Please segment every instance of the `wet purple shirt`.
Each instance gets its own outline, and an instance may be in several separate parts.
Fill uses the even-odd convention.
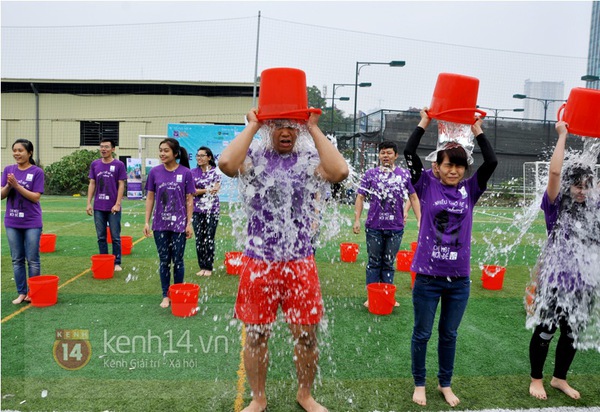
[[[42,218],[42,210],[39,202],[35,203],[25,198],[16,189],[11,189],[7,197],[5,217],[5,227],[24,229],[39,228],[43,227]],[[5,167],[2,175],[1,182],[2,187],[6,186],[7,182],[8,174],[12,173],[21,186],[32,192],[40,193],[44,193],[44,173],[42,169],[34,165],[25,170],[19,170],[17,165],[13,164]]]
[[[195,193],[194,181],[190,169],[180,165],[173,171],[168,171],[162,164],[151,168],[146,184],[146,190],[154,192],[155,196],[155,206],[153,216],[152,231],[169,231],[181,233],[185,232],[187,222],[186,195]]]
[[[221,182],[221,177],[216,168],[212,168],[203,173],[202,167],[197,167],[191,170],[196,190],[197,189],[205,189],[215,185],[216,184]],[[194,213],[213,214],[219,214],[220,208],[220,204],[218,195],[213,195],[209,193],[202,194],[204,195],[194,197]]]
[[[466,277],[470,275],[471,240],[473,211],[473,207],[484,191],[478,187],[477,178],[477,172],[469,178],[462,181],[456,186],[446,186],[431,173],[424,172],[414,187],[421,204],[421,217],[418,241],[419,245],[412,263],[411,270],[418,273],[430,275],[455,277],[459,276]]]
[[[118,189],[118,182],[127,180],[126,169],[124,163],[117,159],[113,159],[111,163],[104,163],[101,158],[92,162],[89,173],[88,178],[95,180],[96,187],[95,189],[93,209],[100,211],[110,211],[117,201]]]
[[[369,203],[369,207],[365,224],[365,228],[381,230],[402,230],[404,227],[404,217],[403,213],[404,199],[410,194],[415,193],[408,170],[397,167],[391,172],[385,171],[380,166],[366,171],[360,183],[357,193],[363,195]]]
[[[240,178],[240,193],[246,205],[248,220],[245,254],[251,257],[271,261],[290,261],[304,258],[313,254],[311,243],[311,218],[314,214],[314,195],[318,189],[318,180],[313,173],[320,162],[316,150],[300,155],[296,153],[281,155],[271,150],[260,150],[256,152],[251,149],[247,154],[253,165]]]

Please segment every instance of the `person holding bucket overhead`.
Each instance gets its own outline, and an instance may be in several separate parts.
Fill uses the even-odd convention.
[[[5,166],[1,180],[1,200],[7,199],[4,223],[12,260],[14,276],[18,295],[11,303],[16,304],[31,301],[28,294],[26,261],[30,278],[41,275],[40,254],[39,250],[43,224],[40,200],[41,196],[44,192],[44,171],[36,165],[33,158],[34,148],[32,143],[26,139],[18,139],[12,144],[13,157],[17,164]]]
[[[166,138],[159,143],[159,157],[162,164],[151,169],[146,182],[146,202],[144,234],[147,238],[153,233],[160,261],[159,271],[161,282],[163,299],[160,306],[166,309],[171,304],[168,295],[171,273],[171,265],[173,265],[173,283],[183,283],[185,270],[184,265],[184,255],[186,240],[192,237],[193,233],[192,224],[193,202],[193,196],[196,191],[192,174],[189,168],[189,160],[187,151],[173,138]],[[149,223],[152,216],[152,231]]]
[[[592,319],[591,313],[594,303],[600,296],[598,281],[598,252],[600,248],[600,201],[593,196],[595,175],[592,166],[596,163],[595,154],[588,164],[581,162],[584,156],[576,155],[565,164],[565,147],[568,133],[566,121],[558,121],[555,127],[558,133],[558,139],[550,162],[547,187],[542,199],[541,207],[544,213],[549,238],[532,273],[532,284],[527,288],[534,291],[534,299],[528,311],[527,327],[534,330],[530,341],[529,354],[531,368],[529,393],[535,398],[545,400],[547,396],[543,382],[543,369],[554,334],[560,328],[560,337],[556,346],[554,368],[550,385],[574,399],[580,399],[580,393],[567,383],[567,374],[579,346],[585,347],[586,326]],[[594,335],[592,348],[599,349],[597,332],[590,332]]]
[[[218,165],[225,175],[240,178],[240,194],[245,204],[248,222],[243,265],[235,307],[235,316],[245,324],[246,338],[243,355],[246,374],[252,393],[252,401],[243,411],[263,411],[268,407],[265,389],[268,364],[268,343],[279,305],[292,333],[298,384],[296,400],[307,411],[327,411],[312,396],[311,390],[317,370],[318,356],[316,329],[324,311],[318,276],[311,243],[312,223],[315,219],[315,194],[321,185],[343,181],[350,171],[343,157],[321,131],[318,125],[320,110],[308,108],[305,74],[302,70],[287,68],[265,69],[261,74],[259,108],[248,111],[246,128],[221,152]],[[281,109],[268,99],[281,101]],[[263,138],[253,141],[258,132]],[[298,110],[289,110],[295,104]]]
[[[103,138],[100,143],[100,152],[101,158],[95,160],[91,163],[88,177],[89,181],[86,212],[89,216],[93,216],[98,240],[99,254],[108,254],[107,233],[107,224],[109,225],[112,241],[112,249],[115,260],[114,271],[121,271],[122,250],[121,245],[121,207],[127,175],[124,163],[112,157],[115,151],[115,144],[111,139]]]
[[[487,183],[498,163],[494,152],[481,127],[482,119],[477,116],[471,128],[483,155],[483,163],[472,176],[467,177],[470,154],[459,143],[449,142],[438,150],[433,172],[425,171],[417,151],[421,138],[430,122],[426,107],[420,113],[420,122],[406,144],[404,154],[411,176],[411,181],[419,198],[421,207],[421,220],[418,238],[418,247],[410,270],[417,273],[413,290],[414,324],[411,342],[412,372],[415,386],[412,400],[419,405],[426,405],[426,358],[427,346],[432,330],[437,306],[441,300],[441,312],[439,324],[438,359],[439,364],[438,389],[450,406],[457,406],[460,401],[451,388],[456,346],[457,331],[466,308],[470,290],[470,267],[473,208],[486,189]]]
[[[366,269],[366,284],[377,283],[386,283],[393,284],[395,268],[394,264],[402,239],[408,206],[412,205],[418,223],[420,216],[420,207],[418,198],[410,181],[409,171],[394,165],[399,155],[396,143],[391,141],[384,141],[378,145],[380,165],[365,172],[358,187],[355,206],[353,233],[360,234],[360,218],[365,200],[369,202],[370,206],[368,210],[365,226],[368,261]],[[404,199],[410,199],[410,204],[404,204]],[[368,307],[368,300],[363,304]]]
[[[215,237],[217,226],[219,221],[220,207],[218,194],[221,184],[221,177],[217,170],[213,153],[211,149],[205,146],[201,146],[196,153],[197,168],[192,169],[192,174],[195,184],[193,222],[195,236],[197,257],[200,271],[195,274],[199,276],[209,276],[212,274],[215,250]]]

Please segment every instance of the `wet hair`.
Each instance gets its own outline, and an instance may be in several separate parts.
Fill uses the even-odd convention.
[[[440,167],[443,162],[446,155],[450,163],[461,166],[464,166],[467,171],[469,169],[468,156],[464,148],[457,144],[455,145],[446,146],[447,148],[437,151],[436,162]]]
[[[394,153],[397,154],[398,154],[398,148],[396,143],[392,141],[384,141],[380,143],[379,142],[378,149],[379,152],[385,149],[393,149]]]
[[[180,146],[179,141],[173,138],[166,138],[159,143],[159,148],[163,143],[168,145],[174,153],[175,159],[179,159],[179,164],[185,167],[190,168],[189,157],[186,149]]]
[[[586,188],[590,188],[593,186],[594,174],[593,170],[590,166],[579,163],[574,164],[570,165],[564,169],[562,178],[563,186],[568,189],[572,186],[582,186]]]
[[[101,143],[105,143],[107,142],[111,144],[111,148],[116,148],[115,143],[112,139],[108,138],[102,138],[100,141],[100,145]]]
[[[32,142],[26,139],[18,139],[13,143],[12,148],[14,149],[15,144],[19,144],[23,145],[25,149],[30,155],[29,163],[33,165],[37,165],[36,164],[33,158],[34,148]]]
[[[206,146],[202,146],[197,150],[196,154],[197,153],[202,150],[203,152],[204,150],[209,158],[209,165],[212,167],[216,167],[216,164],[212,150]]]

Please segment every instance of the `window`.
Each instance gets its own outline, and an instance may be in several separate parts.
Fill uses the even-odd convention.
[[[115,121],[80,121],[80,146],[99,146],[100,142],[103,138],[108,138],[114,141],[115,146],[119,146],[119,122]]]

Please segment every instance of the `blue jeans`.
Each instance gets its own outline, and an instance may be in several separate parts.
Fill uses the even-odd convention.
[[[366,228],[366,241],[368,257],[368,261],[366,271],[366,284],[375,283],[393,283],[395,270],[394,265],[395,261],[403,236],[403,230],[379,230]]]
[[[210,214],[193,212],[193,226],[195,234],[196,249],[199,268],[202,270],[213,270],[215,247],[215,236],[219,218],[219,214],[208,213]]]
[[[122,253],[121,250],[121,212],[113,213],[109,211],[104,211],[94,210],[94,220],[97,234],[99,250],[99,254],[108,254],[107,233],[107,222],[110,226],[110,230],[112,239],[112,245],[113,255],[115,255],[115,265],[120,265]]]
[[[426,378],[426,360],[427,344],[430,338],[438,304],[441,298],[441,310],[438,327],[439,336],[438,347],[438,360],[439,366],[438,379],[441,387],[450,387],[453,373],[456,347],[457,331],[466,308],[470,292],[470,278],[466,277],[453,278],[439,277],[417,274],[413,291],[414,323],[411,345],[412,370],[415,386],[425,386]]]
[[[170,284],[170,273],[171,261],[174,265],[173,284],[183,283],[184,279],[184,254],[186,242],[186,234],[169,231],[154,231],[154,237],[160,259],[159,271],[161,282],[163,298],[168,296],[168,291]]]
[[[25,263],[26,260],[29,270],[29,277],[39,276],[41,272],[40,257],[39,251],[42,228],[35,228],[23,229],[6,227],[5,230],[10,249],[13,267],[14,277],[18,294],[27,295],[28,291],[27,278]]]

